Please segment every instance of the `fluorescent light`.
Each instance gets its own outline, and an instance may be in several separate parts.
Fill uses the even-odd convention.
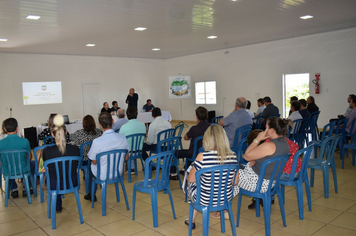
[[[134,29],[137,31],[143,31],[147,29],[148,28],[142,27],[138,27]]]
[[[26,18],[26,19],[37,20],[41,18],[41,16],[32,15],[28,15]]]
[[[214,36],[209,36],[206,38],[212,39],[216,39],[218,37],[216,36],[212,35]]]
[[[310,15],[304,15],[306,16],[302,16],[299,18],[304,19],[310,19],[314,17]]]
[[[155,51],[159,51],[161,49],[159,48],[154,48],[151,50]]]
[[[1,39],[0,37],[0,41],[1,41],[5,42],[9,40],[7,39]]]
[[[94,44],[86,44],[86,46],[90,47],[94,47],[96,45]]]

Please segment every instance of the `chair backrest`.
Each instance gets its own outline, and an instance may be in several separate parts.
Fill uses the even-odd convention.
[[[197,154],[198,148],[198,142],[201,141],[202,141],[202,140],[204,136],[204,135],[200,136],[199,136],[194,139],[194,146],[192,155],[192,159],[195,159],[198,153]]]
[[[234,154],[236,154],[238,163],[242,163],[246,162],[243,158],[243,154],[244,154],[248,146],[247,143],[247,137],[246,137],[242,139],[241,139],[238,146],[237,152]]]
[[[52,136],[48,136],[43,139],[44,144],[47,144],[47,140],[50,140],[50,144],[53,144],[54,142],[54,140]]]
[[[157,151],[158,153],[168,151],[172,151],[176,152],[177,151],[179,147],[179,143],[181,139],[181,137],[171,137],[173,138],[169,138],[162,140],[160,140],[157,145]]]
[[[146,136],[146,134],[144,133],[137,133],[139,134],[134,134],[126,136],[127,139],[130,144],[130,155],[140,155],[140,154],[142,150],[144,140]],[[129,141],[130,140],[132,141]]]
[[[80,145],[80,155],[82,158],[82,159],[84,158],[84,154],[86,154],[87,155],[91,147],[93,141],[92,140],[87,142],[86,142]]]
[[[0,162],[4,178],[8,178],[13,179],[22,178],[24,174],[31,174],[30,167],[30,151],[26,149],[10,149],[8,150],[4,150],[0,151]]]
[[[252,125],[246,125],[241,127],[240,127],[236,130],[235,135],[234,141],[232,149],[232,151],[237,152],[238,148],[238,145],[241,139],[246,138],[251,131],[252,127]]]
[[[349,136],[352,136],[355,132],[356,134],[356,129],[354,128],[356,124],[355,125],[356,121],[356,117],[355,120],[354,118],[351,124],[350,133],[349,131]]]
[[[291,126],[289,126],[288,134],[287,138],[288,137],[293,141],[297,140],[296,139],[296,135],[299,133],[300,129],[303,119],[298,119],[293,121],[293,125]]]
[[[290,175],[288,180],[286,181],[296,181],[301,178],[303,178],[303,174],[304,176],[307,171],[307,168],[308,162],[312,153],[314,144],[312,144],[307,147],[299,150],[295,153],[293,158],[293,162]],[[302,165],[299,173],[300,173],[298,177],[295,179],[294,179],[298,164],[299,159],[300,159],[303,158]]]
[[[173,129],[175,129],[174,132],[174,136],[177,137],[181,137],[182,135],[183,130],[184,128],[184,124],[182,124],[177,126]]]
[[[157,143],[161,140],[169,138],[174,137],[175,129],[171,128],[169,129],[167,129],[162,131],[157,134]]]
[[[253,119],[255,119],[255,129],[261,129],[262,123],[263,118],[262,113]]]
[[[333,132],[336,122],[331,122],[327,124],[323,127],[323,129],[321,139],[321,141],[328,137],[332,136],[333,134]]]
[[[344,119],[339,120],[336,125],[336,128],[334,133],[336,134],[340,134],[345,135],[345,131],[347,122],[348,122],[348,118],[344,118]]]
[[[319,132],[317,124],[318,119],[320,112],[321,111],[316,111],[318,112],[314,112],[311,114],[310,127],[310,131],[312,135],[312,140],[318,140],[319,134],[318,136]]]
[[[341,134],[339,134],[325,138],[321,143],[321,146],[319,154],[317,158],[317,161],[316,165],[321,165],[322,162],[326,160],[327,163],[330,163],[334,161],[334,155],[336,147],[340,138]],[[325,156],[325,160],[324,158]]]
[[[268,159],[262,162],[260,169],[259,176],[255,193],[260,193],[265,174],[267,166],[272,164],[273,168],[273,169],[268,187],[267,192],[271,191],[273,186],[271,185],[274,185],[274,187],[279,186],[279,182],[280,176],[282,172],[290,154],[285,154],[279,156]],[[274,180],[276,181],[271,181]]]
[[[170,170],[172,163],[174,159],[174,151],[164,151],[166,152],[161,152],[155,155],[151,156],[145,160],[144,183],[144,187],[147,188],[148,186],[148,182],[151,178],[150,177],[150,171],[151,165],[149,163],[154,162],[156,166],[156,172],[154,180],[154,187],[156,188],[159,186],[164,186],[169,185],[169,180]],[[160,172],[160,171],[157,170],[161,170],[161,175]]]
[[[82,164],[82,158],[79,156],[65,156],[61,157],[55,158],[45,161],[44,166],[47,174],[48,176],[49,171],[49,167],[54,168],[56,174],[55,178],[54,176],[47,177],[47,188],[50,188],[51,184],[50,183],[50,179],[57,179],[56,188],[56,190],[52,190],[50,191],[55,191],[59,194],[64,194],[75,191],[74,190],[74,189],[78,189],[80,185],[79,182],[79,173],[78,169],[80,169]],[[77,186],[73,186],[72,173],[71,171],[73,166],[76,166],[76,170]],[[63,180],[61,185],[60,181],[61,177]]]
[[[128,151],[127,149],[117,149],[109,151],[99,153],[96,155],[97,167],[97,179],[98,177],[101,181],[105,181],[108,183],[112,183],[116,182],[120,180],[121,176],[124,172],[124,161],[127,155]],[[101,174],[104,170],[105,175]]]
[[[212,118],[211,123],[213,123],[218,124],[219,122],[223,117],[224,116],[219,116]]]
[[[43,149],[47,147],[53,146],[56,144],[47,144],[45,145],[39,146],[33,149],[34,158],[35,164],[35,174],[39,173],[40,169],[39,171],[38,161],[37,151],[38,153],[38,151]]]
[[[196,179],[197,188],[196,197],[196,204],[202,205],[206,206],[207,205],[203,198],[201,192],[203,187],[205,195],[209,195],[209,201],[208,206],[210,207],[219,206],[223,205],[232,200],[233,194],[234,178],[239,166],[234,164],[219,165],[212,167],[207,168],[203,168],[199,170],[195,173]],[[209,180],[210,186],[202,186],[202,181]],[[225,177],[228,176],[228,178]]]
[[[310,113],[311,117],[317,116],[316,120],[317,118],[317,121],[320,114],[320,111],[314,111],[316,112],[312,112],[311,115]]]
[[[121,128],[114,130],[115,133],[119,133],[120,129]]]
[[[303,121],[302,122],[300,126],[300,127],[296,140],[298,144],[300,149],[302,149],[304,146],[305,141],[308,140],[307,134],[307,131],[310,126],[310,118],[305,118],[301,120]],[[308,145],[308,141],[306,142]]]

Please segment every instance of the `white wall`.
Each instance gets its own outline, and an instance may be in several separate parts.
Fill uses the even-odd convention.
[[[82,119],[83,115],[82,92],[82,83],[99,82],[101,101],[97,102],[101,104],[106,100],[111,105],[112,100],[117,100],[120,106],[126,108],[125,100],[130,87],[134,87],[140,96],[139,103],[141,107],[145,104],[147,98],[151,98],[156,106],[164,105],[164,100],[162,94],[157,92],[153,85],[160,83],[164,76],[164,60],[119,58],[111,57],[99,57],[52,55],[24,54],[12,54],[0,53],[0,76],[1,80],[0,93],[0,121],[9,117],[9,107],[13,108],[13,117],[17,118],[19,123],[19,127],[35,126],[41,122],[47,121],[49,114],[55,112],[69,115],[70,119]],[[24,106],[22,99],[22,82],[31,82],[49,81],[62,81],[63,104],[39,105],[31,105]]]
[[[234,103],[237,97],[244,96],[252,102],[251,110],[256,111],[257,107],[256,101],[258,97],[270,96],[273,103],[279,107],[282,114],[282,73],[310,73],[312,81],[315,73],[321,73],[321,91],[319,95],[314,94],[314,85],[311,84],[310,91],[321,111],[319,126],[328,123],[328,119],[344,113],[348,105],[346,101],[349,93],[356,93],[356,28],[343,30],[295,38],[275,41],[211,52],[198,54],[176,58],[166,60],[165,88],[168,89],[168,75],[192,75],[192,91],[194,95],[194,82],[217,80],[217,105],[205,105],[210,110],[216,110],[217,115],[228,115],[234,107]],[[192,98],[182,100],[184,111],[182,120],[195,120],[194,110],[197,106]],[[180,117],[179,100],[169,100],[166,92],[166,97],[169,107],[176,107],[171,111],[173,118]],[[225,54],[226,50],[230,53]],[[225,105],[223,110],[224,98]]]

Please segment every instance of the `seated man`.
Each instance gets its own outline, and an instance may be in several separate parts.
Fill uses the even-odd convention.
[[[295,120],[302,119],[303,119],[303,118],[299,112],[301,105],[298,101],[293,101],[291,104],[291,112],[293,112],[289,115],[288,119],[289,119],[294,122]],[[291,134],[295,133],[296,132],[298,132],[298,130],[296,131],[294,129],[294,123],[293,124]]]
[[[24,138],[22,138],[17,135],[18,131],[18,124],[16,118],[8,118],[3,122],[4,126],[4,130],[7,134],[6,138],[0,140],[0,149],[1,151],[13,149],[25,149],[31,151],[30,144],[28,140]],[[21,164],[23,172],[31,171],[31,178],[34,174],[35,168],[35,161],[30,161],[30,170],[27,170],[27,163],[26,158],[31,158],[24,155],[21,158]],[[9,179],[9,190],[11,190],[11,196],[14,198],[18,198],[18,188],[16,183],[14,179]],[[8,164],[6,159],[2,157],[1,162],[4,169],[8,170]],[[23,191],[23,197],[27,196],[25,189]],[[29,181],[30,187],[31,188],[31,181]],[[33,191],[32,189],[30,191],[33,195]],[[7,175],[9,173],[3,173]]]
[[[228,116],[224,118],[219,121],[219,125],[223,126],[230,143],[230,148],[232,148],[234,142],[236,130],[241,127],[247,125],[252,125],[252,117],[247,113],[245,109],[246,107],[246,99],[243,97],[241,97],[236,99],[235,108],[232,113]]]
[[[298,101],[298,98],[296,96],[292,96],[291,98],[290,96],[290,104],[292,104],[292,102],[297,101]],[[290,109],[289,114],[290,116],[292,112],[292,111]]]
[[[258,108],[256,112],[255,117],[263,113],[263,111],[265,108],[265,106],[262,98],[259,98],[257,101]]]
[[[171,124],[166,120],[161,117],[162,115],[160,108],[157,107],[152,109],[152,116],[154,120],[149,127],[147,141],[146,139],[146,143],[143,144],[142,157],[145,161],[148,157],[147,151],[156,150],[157,142],[157,137],[158,133],[164,130],[172,128]]]
[[[266,123],[269,117],[274,116],[279,114],[279,110],[272,102],[270,97],[267,96],[263,98],[264,103],[266,107],[263,112],[262,115],[263,113],[262,125],[262,129],[265,129],[266,125]]]
[[[93,140],[92,145],[88,154],[88,157],[91,161],[91,163],[89,183],[85,183],[90,185],[90,192],[91,188],[92,176],[97,176],[97,167],[96,156],[100,153],[117,149],[125,149],[129,150],[129,146],[125,136],[120,134],[115,133],[112,128],[113,120],[110,114],[106,112],[104,112],[99,115],[99,125],[103,130],[103,135]],[[107,162],[106,157],[101,157],[100,162],[101,167],[100,172],[100,179],[102,180],[106,179],[107,171]],[[90,193],[86,195],[85,194],[84,199],[91,200],[91,193]],[[121,170],[124,163],[124,157],[119,164],[119,169]],[[94,196],[94,201],[98,201],[95,195]],[[114,173],[109,173],[109,177],[113,175]],[[119,174],[122,175],[121,171]],[[128,157],[127,155],[126,161]]]
[[[314,112],[319,111],[319,107],[315,104],[315,100],[313,96],[309,96],[307,99],[307,104],[308,104],[307,108],[311,115]]]
[[[184,137],[184,140],[190,140],[189,150],[186,149],[180,150],[178,152],[178,158],[192,158],[194,147],[194,139],[198,137],[204,135],[205,132],[210,125],[211,124],[207,122],[208,113],[207,109],[205,107],[199,106],[195,111],[196,116],[196,120],[199,121],[197,125],[191,127]],[[174,180],[178,180],[178,177],[176,173],[176,169],[173,165],[171,168],[171,179]],[[198,143],[197,149],[198,151],[201,146],[202,148],[202,141],[201,139]],[[190,166],[192,162],[188,161],[187,164],[188,168]],[[179,173],[184,174],[184,170],[183,170]]]
[[[138,108],[129,106],[126,112],[127,118],[128,118],[128,122],[121,127],[119,133],[124,135],[127,136],[129,135],[142,133],[146,134],[146,129],[145,124],[137,120],[137,116],[138,114],[137,109]],[[135,173],[135,169],[132,168],[131,170],[131,174],[133,174]],[[135,166],[134,165],[134,161],[132,159],[131,163],[131,167]],[[131,147],[131,140],[128,141],[129,147]],[[142,149],[143,144],[143,140],[141,145],[140,143],[140,148]]]
[[[151,99],[147,99],[147,103],[143,106],[142,110],[146,112],[152,112],[152,111],[154,107],[154,105],[152,105]]]
[[[349,119],[346,125],[346,129],[345,129],[348,134],[353,133],[354,133],[356,129],[356,124],[353,130],[351,130],[352,123],[355,118],[356,120],[356,96],[351,96],[351,100],[350,105],[351,110],[348,115],[348,119]]]
[[[299,101],[301,105],[301,107],[299,111],[299,112],[303,118],[303,119],[305,118],[309,118],[311,117],[310,113],[307,109],[307,107],[306,109],[307,104],[305,99],[300,99]]]
[[[119,105],[118,104],[117,101],[113,101],[112,103],[113,107],[112,106],[111,111],[115,113],[116,115],[117,113],[117,111],[121,108],[117,106]]]
[[[129,121],[125,118],[125,110],[123,109],[119,109],[117,113],[117,116],[119,120],[115,122],[112,126],[112,129],[115,131],[119,129],[125,124]]]
[[[101,113],[106,112],[112,115],[115,113],[112,111],[111,110],[109,107],[108,103],[106,102],[103,103],[103,108],[101,109]]]

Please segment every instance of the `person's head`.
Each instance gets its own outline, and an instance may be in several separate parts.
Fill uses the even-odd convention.
[[[18,124],[17,120],[14,118],[9,118],[5,120],[4,120],[3,124],[3,128],[6,133],[12,133],[17,132]]]
[[[299,101],[293,101],[291,104],[291,108],[292,112],[297,111],[299,111],[301,107],[301,103],[300,105]]]
[[[349,102],[347,103],[351,103],[353,95],[354,96],[356,96],[355,94],[350,94],[348,97],[347,101]]]
[[[130,106],[129,108],[128,106],[126,113],[128,120],[135,119],[137,118],[138,112],[136,107]]]
[[[151,99],[147,99],[147,106],[151,106],[152,102],[151,104]]]
[[[106,112],[102,112],[99,116],[99,122],[100,126],[104,129],[111,129],[112,127],[113,120],[111,115],[110,114]]]
[[[108,103],[106,102],[104,102],[103,105],[103,107],[107,110],[109,107]]]
[[[248,99],[247,102],[246,109],[250,109],[251,105],[251,103]]]
[[[118,118],[120,119],[125,118],[125,110],[123,109],[119,109],[117,113]]]
[[[115,109],[119,106],[118,105],[117,101],[113,101],[112,104],[112,105]]]
[[[134,88],[130,88],[130,90],[129,91],[131,95],[133,95],[135,91]]]
[[[90,115],[86,115],[83,119],[83,127],[84,131],[88,133],[89,134],[94,134],[95,132],[96,126],[94,118]]]
[[[307,103],[305,99],[300,99],[299,101],[301,105],[301,109],[305,109],[307,105]]]
[[[313,96],[309,96],[307,99],[307,104],[315,103],[315,100]]]
[[[236,101],[235,108],[238,109],[245,109],[247,104],[246,99],[244,97],[240,97],[236,99]]]
[[[219,125],[210,125],[208,129],[205,131],[203,139],[203,144],[205,151],[216,150],[218,155],[217,155],[219,160],[220,158],[220,163],[222,163],[226,160],[228,155],[233,155],[233,152],[230,150],[229,141],[226,134],[224,129]]]
[[[53,124],[53,120],[54,118],[57,114],[58,113],[53,113],[51,114],[50,115],[48,121],[48,127],[50,130]]]
[[[50,130],[51,133],[53,138],[55,139],[55,142],[58,148],[62,155],[66,152],[66,129],[64,123],[64,119],[62,115],[58,114],[54,116],[53,120],[53,124]]]
[[[272,102],[270,97],[267,96],[263,98],[263,101],[265,105],[267,105],[271,103]]]
[[[208,116],[208,112],[206,108],[201,106],[199,106],[195,111],[197,119],[200,121],[206,121]]]
[[[291,98],[290,96],[290,103],[292,103],[294,101],[298,101],[298,98],[296,96],[292,96]]]
[[[260,98],[257,100],[257,104],[259,108],[260,107],[264,105],[264,102],[262,98]]]
[[[159,107],[155,107],[154,109],[153,107],[152,113],[152,117],[156,118],[157,117],[162,115],[161,110]]]
[[[350,108],[352,108],[352,109],[356,107],[356,96],[354,95],[352,96],[351,97]]]
[[[254,129],[256,130],[252,130],[247,137],[246,142],[247,140],[247,145],[250,145],[253,141],[258,135],[261,131],[262,132],[264,131],[260,129]],[[264,140],[260,142],[260,144],[264,142],[266,140]]]
[[[279,118],[280,117],[271,117],[267,120],[266,131],[267,135],[272,138],[276,136],[286,136],[288,133],[289,125],[291,121],[291,120]]]

